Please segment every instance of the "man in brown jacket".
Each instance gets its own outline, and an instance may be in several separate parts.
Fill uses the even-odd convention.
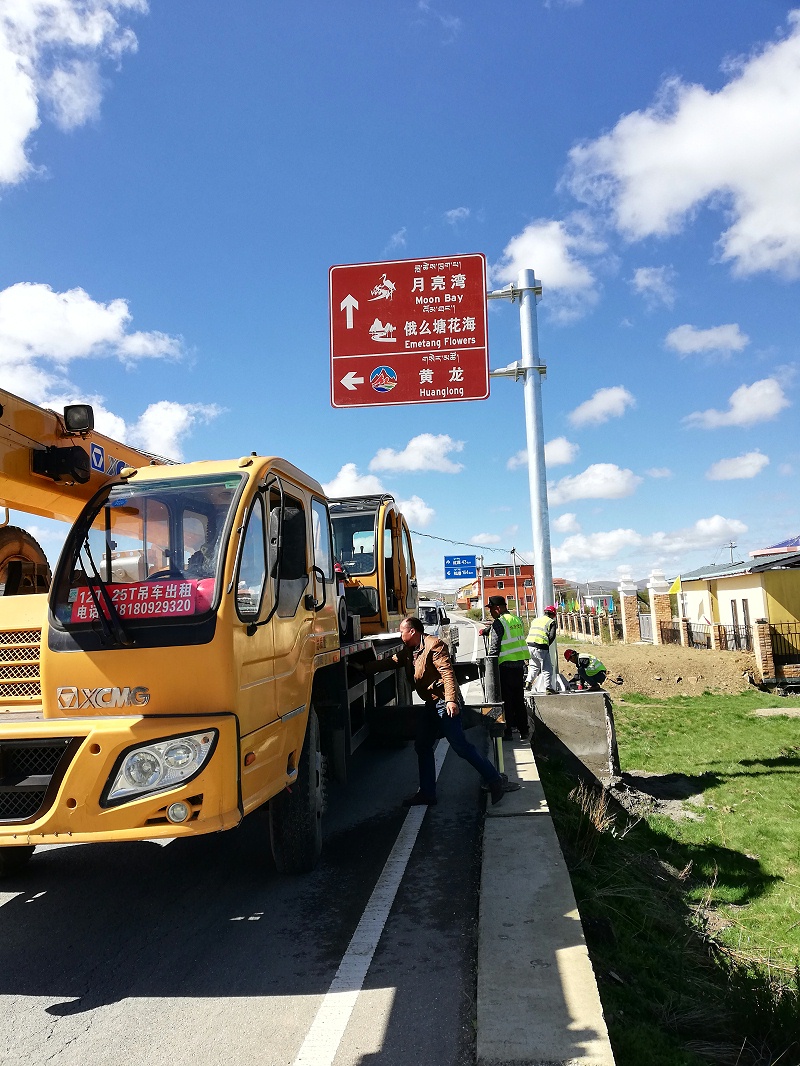
[[[437,805],[434,747],[437,740],[444,736],[456,754],[465,759],[482,775],[489,789],[493,805],[499,802],[504,793],[503,779],[491,762],[482,756],[465,737],[461,721],[461,698],[448,648],[443,641],[424,632],[424,625],[418,617],[409,616],[400,623],[400,631],[403,647],[390,658],[367,668],[371,673],[390,665],[397,669],[405,668],[410,681],[423,704],[417,717],[415,748],[418,757],[420,786],[418,792],[404,801],[405,806]]]

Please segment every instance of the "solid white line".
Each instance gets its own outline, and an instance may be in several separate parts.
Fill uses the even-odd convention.
[[[362,986],[406,868],[427,808],[422,806],[410,808],[399,834],[329,989],[322,1001],[312,1024],[292,1066],[331,1066],[334,1060]],[[449,746],[443,738],[434,750],[437,780]]]

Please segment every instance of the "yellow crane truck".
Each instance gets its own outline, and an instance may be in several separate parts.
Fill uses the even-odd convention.
[[[390,496],[340,501],[331,508],[319,483],[285,460],[251,454],[238,459],[169,465],[95,434],[88,405],[67,408],[63,418],[0,391],[0,506],[71,522],[49,589],[46,559],[18,529],[0,571],[0,875],[20,871],[38,844],[172,838],[229,829],[255,809],[268,804],[271,849],[278,870],[294,874],[312,869],[320,855],[325,761],[336,778],[345,779],[348,759],[387,708],[412,702],[403,673],[388,669],[368,678],[350,666],[361,658],[386,657],[399,645],[398,622],[417,603],[413,556],[406,521]],[[368,543],[374,559],[366,572]]]

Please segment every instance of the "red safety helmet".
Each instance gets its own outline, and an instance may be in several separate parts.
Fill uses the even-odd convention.
[[[563,653],[564,658],[570,662],[573,658],[577,658],[577,654],[574,649],[568,648]]]
[[[549,605],[544,608],[544,613],[548,614],[557,615],[557,607],[554,605]]]

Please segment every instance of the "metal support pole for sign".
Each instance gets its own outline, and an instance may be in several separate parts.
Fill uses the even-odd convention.
[[[539,359],[536,308],[536,298],[541,295],[541,287],[536,281],[533,270],[524,270],[518,275],[518,285],[487,294],[490,299],[520,299],[520,317],[522,360],[490,373],[491,377],[511,377],[515,380],[523,378],[530,501],[533,539],[536,610],[540,613],[553,599],[549,520],[547,495],[541,391],[541,381],[546,372],[546,367]]]
[[[485,608],[484,585],[484,559],[483,555],[479,555],[478,557],[480,565],[480,599],[481,621],[485,621]]]
[[[541,387],[541,375],[536,368],[540,367],[536,310],[536,282],[533,270],[524,270],[519,273],[518,283],[522,293],[520,303],[520,318],[522,349],[522,367],[529,371],[525,378],[524,389],[527,446],[534,554],[534,572],[539,610],[553,601],[549,520],[544,445]]]

